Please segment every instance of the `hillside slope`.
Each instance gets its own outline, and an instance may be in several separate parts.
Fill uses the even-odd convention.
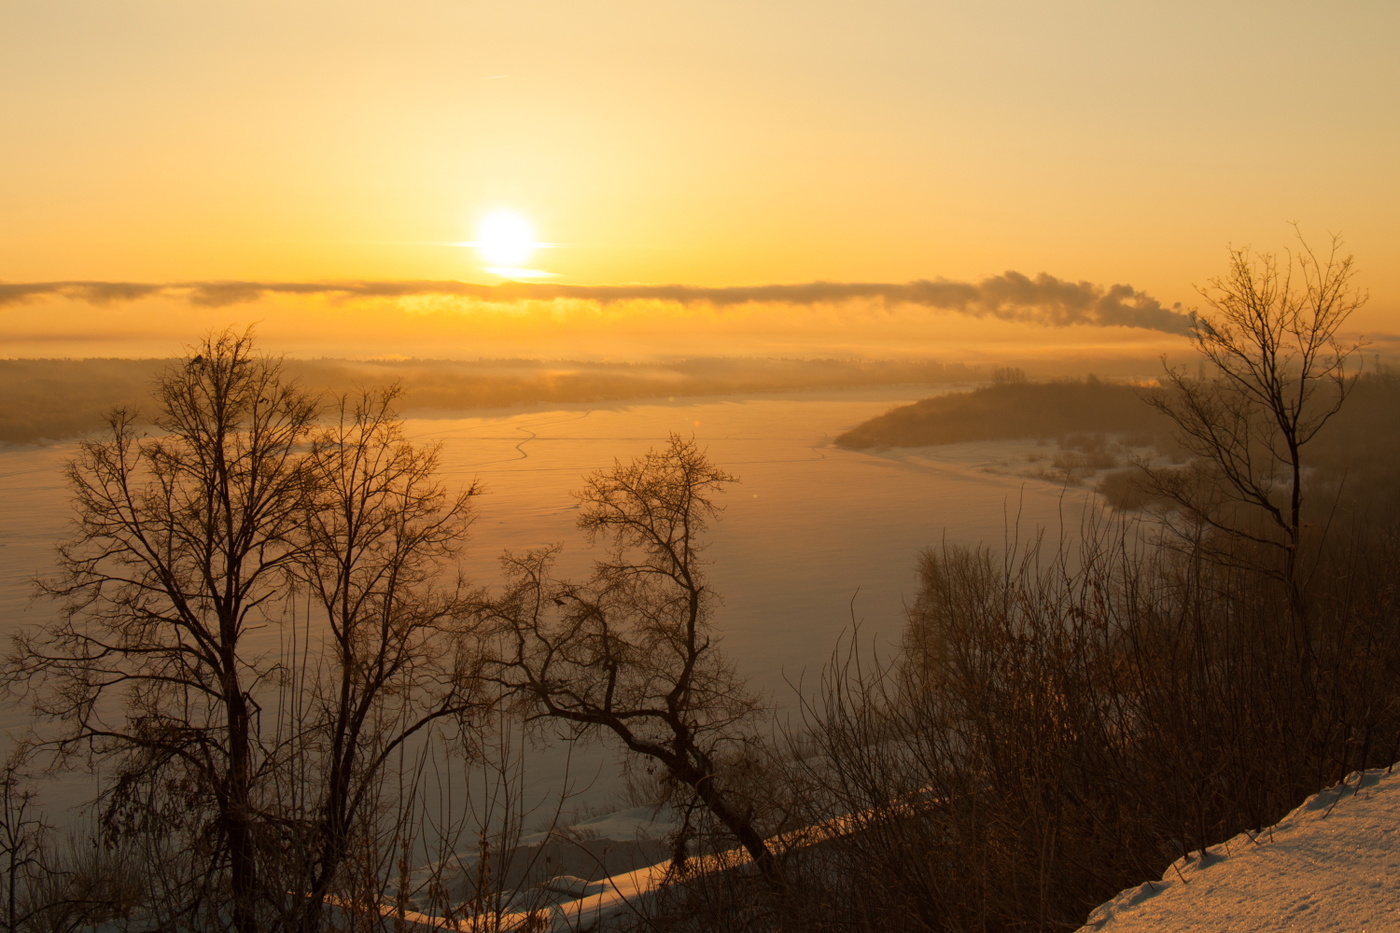
[[[1352,775],[1346,782],[1312,796],[1273,827],[1256,834],[1243,834],[1212,848],[1205,859],[1180,860],[1168,869],[1161,880],[1127,890],[1094,911],[1080,933],[1215,933],[1225,930],[1247,933],[1306,930],[1312,933],[1356,933],[1400,930],[1400,817],[1400,775],[1393,768]]]

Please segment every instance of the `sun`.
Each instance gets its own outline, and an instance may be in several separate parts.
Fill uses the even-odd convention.
[[[488,265],[495,267],[518,268],[523,266],[538,246],[532,226],[524,217],[514,211],[498,210],[484,216],[477,225],[475,248]]]

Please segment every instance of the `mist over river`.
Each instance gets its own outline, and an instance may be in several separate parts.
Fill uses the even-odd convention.
[[[479,481],[484,488],[462,569],[473,584],[495,584],[501,551],[565,542],[562,570],[582,577],[591,565],[585,542],[575,529],[576,506],[569,492],[581,487],[584,475],[663,444],[671,431],[696,438],[714,463],[740,478],[721,498],[725,512],[709,533],[710,584],[724,599],[714,618],[724,649],[744,676],[783,714],[794,707],[794,686],[805,677],[810,685],[854,621],[864,638],[888,645],[900,637],[906,601],[914,595],[918,551],[941,542],[998,544],[1017,532],[1024,541],[1036,527],[1077,531],[1087,492],[996,470],[1009,445],[987,444],[867,453],[835,449],[831,437],[890,408],[952,389],[908,386],[846,391],[820,391],[502,410],[461,417],[411,418],[405,424],[412,439],[441,444],[441,477],[452,487]],[[70,509],[61,471],[75,444],[0,450],[0,628],[6,634],[53,617],[52,604],[30,600],[32,578],[51,569],[53,543],[68,533]],[[595,771],[600,795],[614,772],[611,751],[590,751],[573,759],[574,774]],[[563,758],[546,754],[531,782],[558,783]],[[22,708],[5,707],[0,725],[11,734],[27,721]]]

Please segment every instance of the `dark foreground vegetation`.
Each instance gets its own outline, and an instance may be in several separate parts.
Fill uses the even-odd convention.
[[[612,744],[627,765],[635,794],[672,805],[671,882],[605,923],[635,930],[1072,931],[1100,901],[1242,831],[1269,826],[1311,791],[1400,757],[1399,512],[1347,506],[1336,467],[1315,467],[1313,454],[1364,392],[1335,333],[1355,304],[1348,260],[1313,256],[1290,287],[1269,259],[1236,252],[1194,334],[1209,374],[1170,373],[1145,403],[1169,425],[1181,462],[1141,462],[1146,520],[1092,515],[1081,528],[996,548],[945,546],[924,551],[903,641],[893,653],[851,638],[804,701],[802,724],[778,732],[718,648],[712,618],[721,606],[705,575],[705,533],[732,478],[685,438],[585,478],[578,519],[598,550],[588,578],[559,577],[556,546],[504,557],[500,584],[455,580],[452,558],[469,526],[474,490],[449,491],[436,480],[434,453],[403,440],[388,390],[317,400],[238,335],[216,335],[159,378],[157,431],[147,435],[119,411],[79,452],[68,473],[79,527],[44,585],[63,609],[58,623],[14,641],[3,682],[32,705],[40,725],[0,780],[3,920],[8,930],[357,930],[406,928],[414,909],[474,931],[550,929],[548,886],[514,863],[521,828],[505,735],[514,727]],[[29,783],[38,768],[100,763],[104,790],[90,834],[63,844],[32,809]],[[735,868],[707,872],[704,855],[737,852]],[[485,796],[463,790],[501,774]]]
[[[927,362],[703,358],[652,364],[525,360],[460,361],[440,360],[381,361],[287,360],[282,368],[286,378],[333,395],[397,386],[401,412],[425,413],[495,408],[529,403],[567,403],[813,388],[833,388],[970,381],[978,376],[964,365]],[[86,360],[0,359],[0,394],[8,403],[0,414],[0,442],[31,443],[75,437],[101,428],[113,406],[138,411],[151,407],[151,383],[167,364],[165,360],[90,359]]]
[[[1350,288],[1351,260],[1311,254],[1304,244],[1292,283],[1270,258],[1234,252],[1230,274],[1205,293],[1211,312],[1198,317],[1195,343],[1209,366],[1200,378],[1170,371],[1146,401],[1167,424],[1184,462],[1143,461],[1137,481],[1153,511],[1146,525],[1102,517],[1053,544],[1040,537],[1008,548],[944,547],[926,551],[902,649],[888,660],[854,643],[835,658],[786,757],[799,824],[847,813],[846,832],[789,854],[783,865],[789,894],[764,901],[732,878],[673,890],[667,929],[856,930],[1073,930],[1095,905],[1240,832],[1269,826],[1306,796],[1359,768],[1387,766],[1400,758],[1400,605],[1395,474],[1378,474],[1358,500],[1341,442],[1315,458],[1331,436],[1396,434],[1391,378],[1360,382],[1348,371],[1357,347],[1336,341],[1337,329],[1361,300]],[[982,394],[983,400],[1034,392],[1013,381]]]

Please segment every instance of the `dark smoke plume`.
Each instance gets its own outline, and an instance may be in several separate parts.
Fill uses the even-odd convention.
[[[166,283],[162,284],[78,281],[35,283],[0,283],[0,306],[49,297],[61,297],[101,304],[131,301],[153,295],[182,296],[199,306],[216,307],[252,302],[266,296],[322,296],[339,299],[445,296],[495,303],[584,299],[604,305],[640,301],[664,301],[721,308],[754,303],[796,306],[864,302],[886,307],[912,306],[1049,326],[1087,325],[1135,327],[1175,334],[1189,334],[1192,318],[1177,305],[1168,307],[1128,285],[1099,286],[1092,283],[1064,281],[1044,273],[1032,277],[1010,271],[974,284],[944,280],[918,280],[901,284],[824,282],[783,285],[712,287],[677,285],[618,285],[596,286],[526,283],[484,285],[453,281],[399,281],[320,283],[225,281]]]

